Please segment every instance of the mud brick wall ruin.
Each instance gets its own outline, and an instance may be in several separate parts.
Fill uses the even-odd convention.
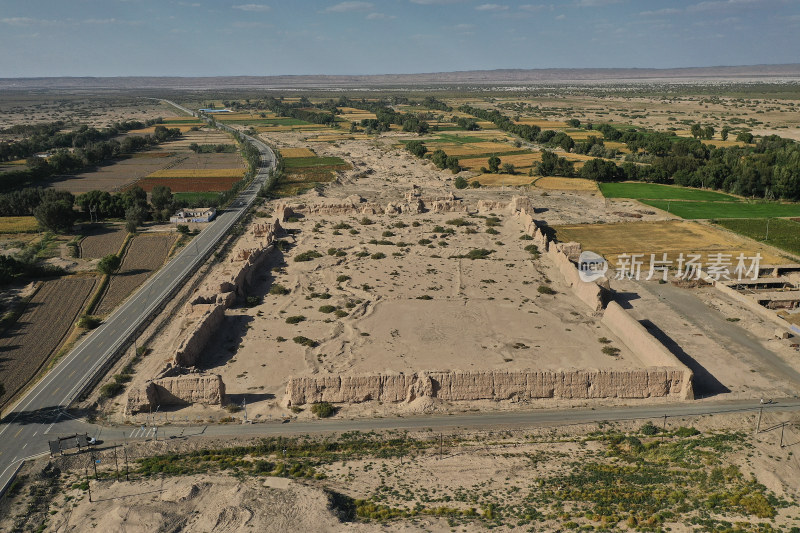
[[[225,317],[225,310],[234,304],[243,294],[255,275],[262,271],[263,264],[274,247],[274,240],[282,230],[279,220],[269,223],[256,223],[251,232],[241,238],[239,244],[232,251],[228,263],[209,277],[184,307],[179,318],[183,323],[183,337],[172,359],[156,377],[138,386],[132,386],[128,393],[126,412],[134,413],[155,405],[181,405],[194,403],[221,404],[225,399],[225,387],[220,375],[199,373],[194,368],[208,343],[217,332]]]
[[[289,406],[324,401],[335,403],[357,403],[372,400],[391,402],[409,402],[420,396],[452,401],[489,399],[494,400],[550,398],[575,399],[613,398],[650,398],[655,397],[684,400],[693,399],[693,373],[618,304],[611,300],[612,292],[606,278],[595,282],[583,282],[574,263],[582,251],[580,243],[552,243],[533,219],[534,210],[528,197],[516,196],[509,202],[479,201],[477,211],[497,211],[505,209],[518,218],[541,252],[557,269],[575,296],[587,306],[589,312],[602,317],[601,321],[645,364],[644,368],[625,370],[590,370],[570,369],[546,371],[484,372],[459,372],[447,371],[406,374],[342,375],[290,377],[284,401]]]

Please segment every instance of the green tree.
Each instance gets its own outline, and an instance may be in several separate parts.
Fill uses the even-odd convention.
[[[432,161],[438,168],[443,169],[447,168],[447,155],[442,149],[438,149],[433,152],[431,159]]]
[[[151,192],[151,203],[156,211],[161,211],[171,207],[173,202],[173,195],[170,188],[162,185],[154,186]]]
[[[34,216],[41,227],[48,230],[58,233],[64,233],[68,232],[72,229],[75,218],[75,214],[72,203],[66,200],[59,199],[57,200],[45,200],[37,207],[33,211]]]
[[[725,126],[721,129],[721,138],[724,142],[728,139],[729,133],[731,131],[731,127]]]
[[[749,132],[740,132],[737,136],[737,140],[740,141],[744,142],[748,144],[752,143],[754,138],[753,134]]]
[[[501,160],[498,156],[492,155],[488,160],[489,172],[493,173],[497,173],[499,171]]]
[[[147,218],[147,210],[141,206],[135,205],[128,208],[125,213],[126,224],[126,228],[129,233],[135,233],[137,229]]]
[[[571,128],[576,128],[580,127],[581,122],[577,119],[573,118],[567,121],[568,126],[573,127]]]
[[[712,139],[715,132],[715,128],[710,125],[705,127],[703,131],[704,137],[706,139]]]
[[[516,172],[514,165],[510,163],[505,163],[502,165],[503,173],[514,175]]]
[[[463,189],[467,187],[468,186],[468,182],[464,177],[460,176],[456,178],[454,182],[454,186],[458,189]]]
[[[446,160],[446,165],[448,169],[450,169],[453,174],[457,174],[461,169],[458,158],[454,156],[448,156]]]
[[[98,269],[101,273],[109,275],[118,270],[121,264],[121,259],[118,255],[114,254],[109,254],[104,257],[99,261],[98,265]]]
[[[703,129],[701,125],[696,123],[691,126],[690,130],[692,137],[696,138],[700,138],[701,137],[703,133]]]

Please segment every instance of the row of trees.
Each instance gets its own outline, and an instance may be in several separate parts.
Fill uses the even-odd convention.
[[[179,128],[168,128],[161,125],[155,127],[154,133],[143,136],[128,136],[119,141],[115,139],[96,141],[74,149],[59,148],[47,158],[32,156],[28,158],[26,167],[0,173],[0,189],[8,191],[39,181],[50,176],[72,172],[118,157],[124,154],[133,153],[175,138],[181,135]]]
[[[45,152],[61,148],[85,148],[103,141],[108,141],[125,132],[161,123],[164,119],[160,118],[144,121],[128,121],[115,123],[109,127],[101,130],[84,125],[74,130],[65,132],[61,130],[65,127],[64,121],[35,125],[16,125],[3,130],[2,133],[22,135],[22,139],[11,141],[0,142],[0,161],[6,161],[26,158],[38,152]]]

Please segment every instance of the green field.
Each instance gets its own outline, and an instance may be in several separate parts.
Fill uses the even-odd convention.
[[[210,201],[214,201],[218,199],[220,195],[216,192],[177,192],[173,194],[173,198],[177,201],[185,201],[192,205],[198,205],[202,202]]]
[[[791,220],[778,218],[769,219],[763,218],[732,218],[717,221],[717,224],[725,228],[760,242],[768,244],[800,256],[800,223]],[[767,220],[770,224],[767,229]]]
[[[800,204],[763,203],[683,201],[651,200],[641,200],[642,203],[671,213],[685,219],[714,219],[747,218],[786,217],[800,217]]]
[[[657,200],[683,200],[729,202],[740,202],[739,198],[723,193],[713,191],[666,185],[643,183],[599,183],[600,189],[604,196],[608,198],[623,198]]]
[[[298,157],[296,158],[288,158],[284,159],[285,168],[290,169],[321,167],[350,167],[343,159],[336,157]]]

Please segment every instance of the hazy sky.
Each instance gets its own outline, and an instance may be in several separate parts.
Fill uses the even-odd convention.
[[[549,3],[470,0],[376,0],[368,1],[214,0],[0,0],[0,77],[49,76],[347,74],[410,73],[502,68],[669,67],[732,65],[800,62],[800,0],[570,0]]]

